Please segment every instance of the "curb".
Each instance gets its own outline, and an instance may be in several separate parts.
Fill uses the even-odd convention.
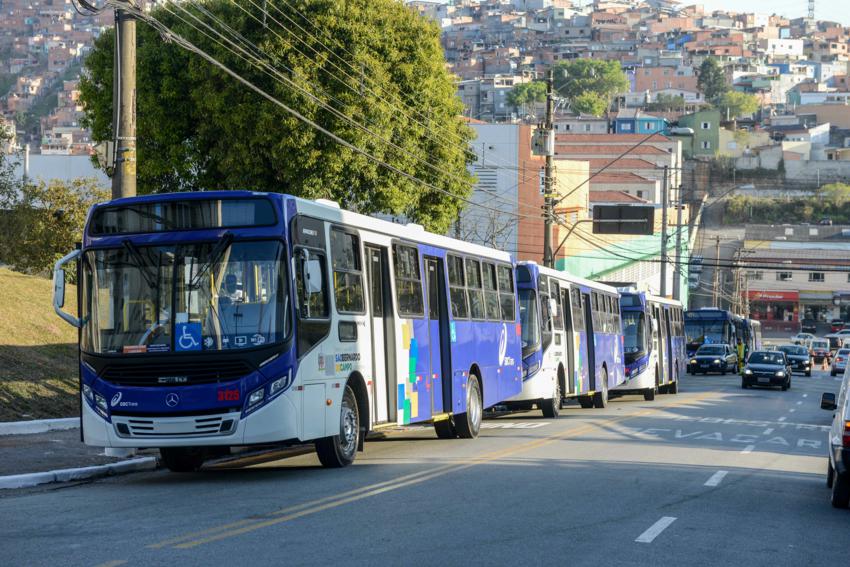
[[[48,483],[84,480],[113,475],[150,470],[155,470],[158,460],[154,457],[143,457],[109,464],[79,468],[63,469],[53,471],[4,476],[0,476],[0,489],[13,489],[30,487]]]
[[[59,419],[50,419],[26,421],[6,422],[0,422],[0,436],[11,435],[38,434],[53,431],[76,429],[80,426],[80,418],[61,418]]]

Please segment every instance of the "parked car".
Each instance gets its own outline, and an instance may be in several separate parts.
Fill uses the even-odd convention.
[[[832,219],[828,217],[825,217],[821,219],[820,218],[819,225],[826,226],[830,226],[834,225]]]
[[[817,320],[810,318],[804,318],[801,323],[801,331],[804,333],[808,333],[815,334],[817,331]]]
[[[837,508],[848,508],[850,504],[850,396],[848,396],[848,383],[850,383],[850,373],[846,372],[837,397],[834,393],[823,393],[821,400],[821,409],[834,412],[832,425],[828,434],[828,458],[827,485],[831,489],[831,504]]]
[[[830,370],[830,373],[833,377],[839,374],[843,374],[847,366],[847,362],[850,355],[850,349],[839,349],[833,359]]]
[[[846,327],[836,332],[835,334],[841,336],[845,336],[850,337],[850,327]]]
[[[689,361],[688,368],[688,372],[692,374],[702,373],[717,372],[724,374],[731,371],[735,373],[739,372],[737,355],[729,345],[721,344],[701,345],[693,357]]]
[[[798,345],[805,344],[816,337],[812,333],[801,332],[791,337],[791,342]]]
[[[824,361],[829,362],[830,358],[830,350],[829,341],[822,339],[813,339],[810,344],[810,349],[814,364],[823,364]]]
[[[799,345],[780,345],[777,349],[785,354],[793,373],[795,371],[805,373],[806,376],[811,377],[812,373],[812,364],[810,352],[805,346]]]
[[[839,319],[833,319],[830,323],[830,333],[836,333],[844,328],[845,325],[843,320]]]
[[[742,374],[742,388],[746,389],[756,385],[761,386],[779,386],[784,392],[791,387],[791,379],[792,371],[784,352],[778,351],[766,351],[760,350],[751,352]]]

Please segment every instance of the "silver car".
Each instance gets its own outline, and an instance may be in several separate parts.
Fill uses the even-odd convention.
[[[846,371],[837,398],[834,393],[823,393],[821,401],[822,409],[834,412],[832,425],[829,432],[828,446],[829,450],[827,477],[827,486],[832,489],[831,494],[831,504],[837,508],[848,508],[850,504],[850,396],[847,392],[850,388],[850,372]]]

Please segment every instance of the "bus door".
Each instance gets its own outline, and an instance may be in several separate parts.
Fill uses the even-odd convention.
[[[450,328],[448,310],[445,269],[443,259],[425,256],[425,265],[428,307],[428,319],[430,354],[430,371],[427,388],[430,393],[431,403],[431,414],[441,413],[452,407],[451,386]]]
[[[373,377],[372,383],[373,419],[376,423],[397,420],[397,391],[395,377],[395,348],[392,300],[388,267],[388,248],[366,246],[366,256],[368,283],[370,292],[370,315],[372,343]]]
[[[565,394],[575,394],[576,384],[573,378],[575,375],[575,353],[574,328],[571,305],[572,306],[570,290],[566,288],[561,288],[561,300],[562,316],[564,324],[565,349],[567,357],[566,372],[567,379]]]
[[[589,388],[594,391],[597,389],[596,378],[595,341],[593,322],[593,315],[591,293],[581,293],[585,323],[588,378]]]
[[[657,353],[658,359],[657,367],[659,375],[657,379],[659,384],[666,383],[666,363],[668,356],[665,327],[663,313],[663,309],[657,305],[653,305],[653,317],[656,321],[657,333],[653,338],[657,345],[658,349]]]
[[[669,308],[663,311],[664,315],[664,319],[666,339],[665,342],[667,369],[667,382],[672,381],[674,374],[674,358],[671,322],[670,320],[672,312]]]

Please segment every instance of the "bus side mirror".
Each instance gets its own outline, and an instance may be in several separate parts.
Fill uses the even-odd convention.
[[[54,310],[58,316],[70,324],[75,327],[80,327],[80,320],[62,310],[65,302],[65,273],[64,268],[65,264],[76,260],[80,255],[80,250],[75,250],[56,262],[54,266],[53,279],[53,304]]]
[[[322,289],[322,266],[320,260],[311,259],[305,260],[305,276],[306,292],[309,294],[321,293]]]

